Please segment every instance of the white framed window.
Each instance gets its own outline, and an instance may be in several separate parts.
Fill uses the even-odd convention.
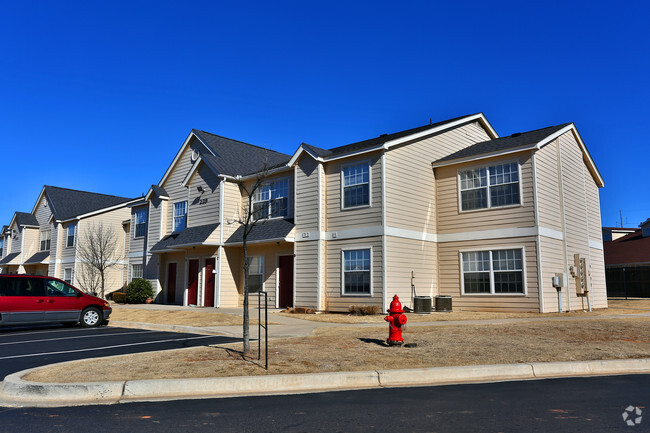
[[[4,237],[0,238],[0,258],[2,258],[4,253]]]
[[[63,279],[66,283],[71,284],[72,284],[72,268],[65,268],[64,271],[64,277]]]
[[[371,272],[371,248],[363,248],[365,249],[342,250],[342,295],[372,295]]]
[[[180,231],[185,229],[187,220],[187,200],[182,202],[174,203],[173,224],[173,231]]]
[[[143,277],[143,269],[142,264],[132,264],[131,267],[131,280],[144,278]]]
[[[75,244],[75,238],[76,224],[69,224],[67,228],[67,241],[66,243],[67,247],[73,247]]]
[[[341,172],[342,196],[342,209],[366,206],[370,206],[370,166],[369,162],[358,163],[358,164],[342,166]]]
[[[40,251],[48,251],[50,250],[51,242],[51,232],[52,231],[48,230],[46,231],[42,231],[40,234]]]
[[[248,257],[249,269],[249,293],[256,293],[264,290],[264,256],[252,256]]]
[[[460,205],[461,211],[464,211],[521,204],[520,193],[520,183],[519,164],[515,162],[477,168],[473,168],[459,171],[460,201]]]
[[[142,209],[135,212],[135,225],[134,238],[144,237],[146,235],[147,223],[147,209]]]
[[[260,186],[253,194],[252,203],[253,219],[256,220],[268,218],[284,217],[288,216],[288,208],[289,180],[285,178],[270,182]]]
[[[525,294],[524,269],[524,252],[522,248],[513,249],[498,249],[483,251],[473,251],[461,252],[461,282],[463,294],[493,294],[497,295],[510,294]]]

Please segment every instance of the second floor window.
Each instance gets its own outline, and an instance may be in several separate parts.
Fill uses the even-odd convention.
[[[461,203],[461,210],[463,211],[520,204],[519,183],[519,166],[517,162],[459,171]]]
[[[4,238],[0,238],[0,258],[2,258],[4,253]]]
[[[370,181],[369,177],[370,171],[369,163],[356,164],[358,165],[344,166],[342,169],[342,182],[343,208],[349,208],[363,206],[368,206],[370,203]]]
[[[49,231],[42,231],[40,235],[40,251],[48,251],[50,250],[51,240],[51,231],[47,230]]]
[[[288,179],[283,179],[260,186],[253,195],[252,205],[253,219],[255,220],[267,218],[284,217],[288,216],[288,199],[289,183]]]
[[[76,224],[70,224],[67,228],[67,244],[66,242],[67,247],[73,247],[75,244],[75,234]]]
[[[134,238],[143,237],[146,235],[147,221],[147,210],[144,209],[136,211],[135,216],[135,231]]]
[[[184,230],[186,226],[187,214],[187,201],[182,201],[184,202],[174,203],[173,226],[173,231],[179,231]]]

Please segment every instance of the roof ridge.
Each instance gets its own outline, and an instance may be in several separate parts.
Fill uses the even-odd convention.
[[[283,155],[289,156],[290,157],[292,155],[288,155],[282,152],[277,151],[269,148],[241,141],[241,140],[234,139],[216,134],[206,131],[197,129],[193,129],[193,131],[196,131],[211,135],[219,138],[243,144],[263,150],[269,151]]]
[[[94,192],[75,189],[62,187],[59,187],[51,185],[44,185],[45,188],[53,188],[55,189],[83,193],[97,195],[108,197],[113,197],[117,198],[130,200],[135,199],[131,197],[129,197],[119,196],[111,194],[107,194]],[[135,197],[135,198],[139,198],[140,197]]]

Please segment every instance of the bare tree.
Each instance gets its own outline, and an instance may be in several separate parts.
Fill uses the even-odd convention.
[[[101,287],[101,278],[95,268],[87,263],[83,262],[77,268],[76,273],[76,277],[77,283],[81,289],[87,293],[97,296],[99,294]]]
[[[119,257],[117,249],[117,237],[112,227],[106,226],[102,222],[95,224],[90,224],[87,229],[77,242],[77,258],[83,264],[82,269],[86,267],[89,268],[88,272],[95,274],[95,278],[99,281],[99,294],[103,299],[105,295],[106,274],[109,269],[115,267],[119,264]]]

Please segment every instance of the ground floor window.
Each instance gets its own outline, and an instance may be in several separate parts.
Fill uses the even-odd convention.
[[[142,264],[133,264],[132,267],[131,279],[133,280],[135,279],[139,279],[143,278],[143,271]]]
[[[524,294],[523,263],[523,249],[500,249],[496,250],[461,252],[462,270],[462,289],[464,294]]]
[[[264,258],[263,256],[253,256],[248,258],[249,266],[249,293],[256,293],[263,290]]]
[[[342,268],[343,292],[344,295],[355,295],[359,294],[366,295],[371,295],[371,272],[370,267],[371,257],[371,250],[369,249],[345,250],[342,251],[342,258],[343,264]]]
[[[64,276],[63,280],[68,283],[71,284],[72,284],[72,268],[68,268],[64,269]]]

